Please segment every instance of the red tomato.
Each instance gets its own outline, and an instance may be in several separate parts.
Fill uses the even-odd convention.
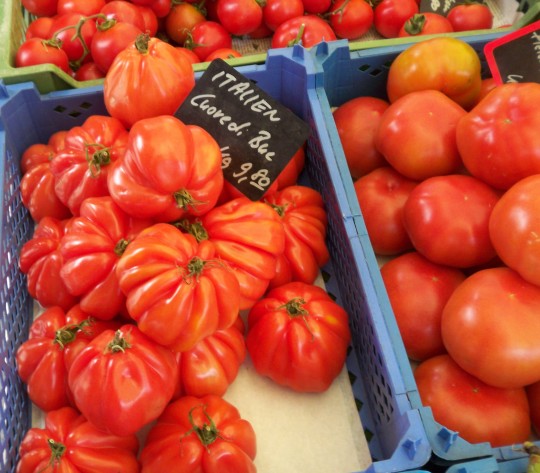
[[[440,265],[431,262],[417,252],[408,252],[389,261],[382,266],[381,274],[399,329],[408,357],[413,360],[421,361],[446,352],[441,335],[441,319],[444,306],[452,293],[466,277],[461,270]],[[423,295],[418,297],[419,292]]]
[[[281,48],[293,46],[295,44],[301,43],[304,48],[309,48],[323,41],[332,41],[337,39],[332,27],[323,19],[315,15],[306,15],[298,17],[292,18],[282,23],[274,32],[271,43],[271,48]]]
[[[264,22],[264,18],[263,17],[263,21],[259,26],[259,27],[254,30],[247,35],[246,34],[245,38],[256,39],[268,38],[268,37],[272,36],[273,32]]]
[[[471,443],[489,442],[492,447],[496,447],[522,443],[530,436],[529,406],[524,388],[510,389],[497,388],[486,384],[463,370],[447,355],[440,355],[422,362],[416,369],[414,374],[420,396],[423,404],[431,407],[435,420],[447,428],[458,432],[460,437]]]
[[[263,296],[276,273],[276,264],[285,247],[285,232],[279,215],[269,206],[261,202],[254,202],[246,197],[239,197],[216,207],[197,219],[180,221],[179,226],[196,237],[198,241],[209,240],[215,248],[216,256],[231,266],[240,286],[240,309],[250,309],[255,302]]]
[[[534,432],[538,435],[540,432],[540,382],[536,382],[526,387],[526,391],[529,403],[531,416],[531,420]]]
[[[244,326],[242,320],[239,316],[236,322],[228,328],[216,331],[199,342],[190,350],[176,353],[179,372],[179,385],[175,396],[188,395],[200,397],[211,394],[219,396],[223,396],[230,385],[236,378],[240,367],[246,356],[246,349],[244,335]]]
[[[73,400],[67,382],[67,371],[65,360],[84,347],[88,341],[104,330],[117,326],[112,323],[104,323],[93,319],[89,314],[84,313],[78,304],[66,312],[58,306],[54,306],[47,309],[32,322],[27,340],[19,346],[16,353],[17,371],[22,381],[26,384],[29,398],[36,406],[45,411],[55,410],[68,405],[73,405]]]
[[[22,67],[33,66],[43,64],[51,64],[57,67],[68,74],[70,69],[69,63],[69,59],[65,51],[55,42],[51,40],[46,40],[36,37],[23,41],[17,50],[15,57],[15,67]]]
[[[270,283],[269,289],[292,281],[299,281],[310,284],[315,282],[320,270],[329,260],[329,254],[326,242],[327,216],[323,199],[320,193],[309,187],[294,185],[266,196],[264,201],[274,209],[280,217],[285,231],[285,246],[283,254],[278,257],[278,270],[276,275]]]
[[[50,38],[51,33],[51,29],[54,22],[54,17],[39,17],[31,21],[28,26],[25,32],[25,39],[37,38],[46,39]]]
[[[57,14],[57,0],[21,0],[22,6],[30,13],[35,15],[39,17],[43,17],[47,16],[51,17]]]
[[[113,20],[109,20],[98,25],[97,30],[90,46],[91,54],[94,62],[103,73],[106,74],[117,55],[123,50],[133,44],[139,35],[142,34],[142,30],[130,23],[120,22]]]
[[[468,43],[463,40],[445,35],[441,35],[427,39],[411,45],[396,56],[389,68],[387,80],[387,93],[389,100],[393,102],[402,96],[414,91],[429,89],[439,90],[462,106],[467,110],[477,103],[480,92],[482,79],[481,72],[481,62],[475,49]]]
[[[201,62],[200,58],[197,55],[193,50],[180,46],[177,47],[177,48],[179,52],[185,56],[191,64],[195,64]]]
[[[218,22],[208,20],[199,23],[193,27],[190,34],[184,43],[184,46],[194,51],[200,59],[201,61],[205,61],[207,56],[217,49],[226,48],[232,48],[232,38],[228,31]]]
[[[129,23],[139,28],[142,32],[146,32],[146,25],[144,16],[141,7],[124,0],[113,0],[107,2],[101,9],[100,13],[105,16],[108,20],[114,19],[118,22]],[[97,21],[99,26],[104,20],[98,18]]]
[[[388,108],[389,104],[386,100],[374,97],[363,96],[351,99],[336,108],[333,112],[333,117],[351,176],[355,180],[377,168],[388,164],[383,155],[376,149],[375,138],[383,112]]]
[[[19,188],[23,205],[28,209],[32,218],[35,222],[39,222],[42,218],[47,216],[62,220],[71,216],[71,212],[58,197],[55,192],[55,179],[50,167],[50,161],[56,150],[50,144],[35,144],[26,149],[22,159],[25,167],[31,164],[29,160],[33,160],[30,169],[25,170],[21,180]]]
[[[489,235],[489,219],[492,211],[499,198],[499,194],[482,181],[467,175],[447,175],[429,178],[419,183],[409,196],[403,210],[403,221],[408,234],[416,250],[431,261],[436,263],[459,268],[469,268],[488,263],[497,256]]]
[[[399,30],[398,37],[402,37],[424,35],[437,34],[453,32],[453,27],[449,20],[443,15],[432,12],[424,12],[415,14],[408,19]]]
[[[456,132],[457,145],[465,166],[470,173],[498,189],[507,189],[518,181],[530,175],[540,173],[540,135],[534,131],[540,126],[540,110],[535,105],[540,98],[540,84],[532,82],[526,83],[507,83],[497,86],[459,122]]]
[[[88,420],[97,428],[112,435],[129,436],[134,434],[161,414],[172,398],[177,381],[178,372],[174,354],[168,349],[154,342],[143,334],[135,325],[127,324],[116,330],[105,330],[90,341],[74,358],[68,365],[68,383],[77,407]]]
[[[194,125],[186,125],[174,116],[163,115],[157,117],[139,120],[131,128],[125,154],[112,167],[108,181],[108,187],[110,194],[117,204],[128,214],[138,218],[151,218],[161,221],[173,221],[187,215],[201,215],[214,207],[223,187],[223,173],[221,167],[221,152],[218,144],[204,129]]]
[[[447,18],[452,25],[454,31],[464,31],[484,29],[491,29],[493,25],[493,14],[487,5],[479,2],[469,2],[453,6],[447,13]]]
[[[540,232],[540,216],[538,212],[540,201],[540,173],[519,181],[503,194],[494,208],[489,221],[489,230],[492,243],[502,261],[517,272],[528,282],[540,286],[540,276],[538,272],[540,261],[540,242],[538,236]]]
[[[66,135],[64,148],[55,154],[50,163],[50,168],[55,180],[55,192],[61,202],[69,208],[73,215],[77,216],[82,203],[86,198],[108,195],[107,178],[111,164],[124,154],[128,137],[128,133],[120,121],[112,117],[104,115],[92,115],[84,121],[82,125],[71,128]]]
[[[146,228],[131,242],[118,262],[116,270],[121,289],[127,297],[126,303],[129,315],[136,321],[140,330],[153,340],[176,351],[184,351],[192,349],[197,343],[217,330],[224,329],[232,325],[238,316],[240,298],[238,281],[227,263],[220,260],[214,246],[208,241],[197,242],[193,236],[183,233],[172,225],[162,223]]]
[[[140,6],[149,7],[153,11],[157,18],[162,18],[166,17],[172,7],[172,0],[130,0],[135,4]]]
[[[271,290],[250,309],[248,316],[248,332],[246,338],[246,345],[256,370],[260,375],[268,377],[278,384],[299,392],[324,392],[343,369],[350,340],[350,333],[347,313],[321,287],[300,282],[291,282]]]
[[[327,12],[330,8],[333,0],[302,0],[305,12],[309,14],[318,14]]]
[[[19,267],[21,272],[27,276],[28,293],[44,308],[58,306],[67,311],[77,302],[77,298],[69,293],[60,276],[60,270],[63,263],[59,247],[60,241],[64,234],[67,221],[63,221],[50,217],[43,217],[36,227],[32,238],[23,245],[20,252]]]
[[[87,81],[103,79],[105,77],[105,73],[103,73],[101,69],[97,66],[95,62],[87,62],[78,68],[73,77],[79,81]]]
[[[166,17],[165,16],[164,27],[165,31],[170,39],[175,43],[179,45],[183,45],[189,33],[196,24],[206,20],[206,18],[203,12],[197,4],[183,3],[175,3]]]
[[[118,54],[109,69],[103,85],[104,101],[109,114],[123,122],[125,126],[130,127],[138,120],[163,115],[172,115],[191,91],[195,83],[194,72],[191,63],[171,45],[156,38],[151,38],[147,35],[141,35],[133,44],[122,51]]]
[[[220,22],[230,34],[240,36],[248,34],[258,28],[263,19],[263,9],[261,0],[218,0],[216,13]]]
[[[239,57],[242,57],[242,55],[239,51],[232,48],[221,48],[216,50],[211,53],[206,57],[205,61],[211,61],[217,58],[220,58],[224,60],[231,59]]]
[[[20,446],[20,459],[17,466],[17,473],[35,473],[55,471],[68,471],[74,473],[86,471],[98,471],[102,473],[138,473],[140,469],[137,459],[139,444],[137,437],[133,435],[123,437],[113,436],[98,429],[74,408],[65,407],[48,413],[45,418],[45,424],[43,428],[33,427],[28,430]]]
[[[411,192],[419,183],[405,177],[389,166],[384,166],[375,169],[354,182],[354,187],[356,195],[374,252],[380,255],[396,255],[412,248],[412,244],[403,224],[403,207]]]
[[[456,143],[456,128],[460,119],[466,115],[465,110],[451,99],[441,92],[436,90],[422,90],[409,93],[395,100],[382,115],[375,138],[375,145],[377,149],[396,170],[410,179],[421,180],[434,176],[458,172],[463,167]]]
[[[109,320],[125,312],[125,297],[120,289],[116,275],[117,262],[132,239],[144,228],[150,225],[150,221],[133,219],[122,211],[108,195],[103,197],[90,197],[84,200],[81,206],[79,217],[71,220],[60,243],[60,250],[63,262],[60,274],[70,293],[80,298],[80,307],[98,319]]]
[[[273,32],[282,23],[287,20],[304,14],[304,6],[301,0],[267,0],[263,8],[263,23]]]
[[[329,22],[337,37],[352,40],[358,39],[369,31],[373,23],[374,16],[373,9],[367,0],[336,0],[333,4],[329,11]]]
[[[149,7],[142,5],[138,5],[139,10],[143,17],[145,27],[143,31],[151,37],[156,37],[159,27],[159,21],[154,11]]]
[[[57,14],[60,15],[67,13],[79,13],[85,16],[89,16],[98,14],[105,5],[107,0],[57,0]]]
[[[236,473],[256,473],[256,468],[253,462],[256,455],[256,438],[252,425],[246,420],[241,418],[239,411],[231,404],[219,396],[210,395],[202,397],[185,396],[170,404],[149,432],[140,456],[143,472],[147,473],[168,472],[191,469],[203,473],[219,473],[228,471]]]
[[[463,369],[490,385],[508,388],[522,387],[540,380],[540,347],[537,342],[536,332],[540,327],[540,319],[538,315],[540,307],[540,288],[525,281],[512,269],[504,267],[481,270],[471,275],[451,296],[444,309],[442,319],[442,330],[443,340],[448,352]]]
[[[402,26],[408,19],[419,11],[418,3],[414,0],[382,0],[375,6],[373,23],[376,30],[379,34],[385,38],[393,38],[397,37]]]
[[[478,98],[478,102],[479,102],[492,90],[498,85],[493,77],[489,77],[482,79],[481,90],[481,91]]]
[[[66,13],[56,16],[54,23],[51,29],[53,33],[52,38],[61,41],[61,47],[66,53],[74,69],[81,65],[85,60],[91,60],[91,54],[89,54],[89,50],[92,39],[97,29],[95,21],[89,21],[83,14],[74,12],[72,13]]]

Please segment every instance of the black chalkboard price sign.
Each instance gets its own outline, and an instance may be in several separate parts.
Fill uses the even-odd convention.
[[[433,12],[445,16],[447,15],[451,8],[457,5],[466,3],[466,0],[421,0],[419,7],[419,12]],[[480,1],[479,1],[479,3],[485,3]]]
[[[222,153],[222,168],[226,179],[251,200],[259,200],[265,193],[295,153],[305,142],[309,133],[309,126],[291,111],[221,59],[216,59],[211,62],[206,70],[197,81],[195,87],[176,112],[175,116],[185,123],[200,126],[209,132],[221,147]]]
[[[491,73],[496,83],[501,84],[511,82],[540,82],[540,20],[498,38],[488,43],[484,47],[484,53]]]

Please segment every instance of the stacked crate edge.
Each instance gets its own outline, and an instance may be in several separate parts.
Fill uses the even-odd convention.
[[[359,96],[372,96],[386,99],[386,78],[392,60],[410,44],[404,43],[386,47],[363,49],[352,48],[346,43],[332,42],[314,47],[311,52],[320,73],[316,75],[316,91],[318,98],[319,113],[325,124],[317,124],[318,128],[327,130],[329,135],[326,142],[332,149],[325,153],[334,157],[347,197],[347,201],[357,232],[375,294],[371,309],[376,305],[381,319],[386,322],[388,333],[394,334],[399,340],[392,341],[404,379],[409,381],[408,396],[412,406],[418,409],[433,453],[431,461],[435,464],[451,466],[449,471],[462,473],[501,472],[519,473],[526,470],[527,454],[511,445],[493,449],[489,443],[472,444],[460,437],[459,433],[451,430],[436,422],[430,408],[422,405],[413,376],[410,362],[403,347],[402,342],[376,260],[376,256],[369,240],[341,143],[332,115],[333,110],[347,101]],[[474,48],[481,60],[484,77],[489,74],[483,51],[485,44],[501,36],[504,32],[471,36],[467,35],[460,37]]]

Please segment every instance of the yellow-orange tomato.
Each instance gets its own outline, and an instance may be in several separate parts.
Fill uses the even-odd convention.
[[[481,89],[481,64],[477,53],[472,46],[462,40],[452,37],[436,37],[415,43],[404,50],[397,56],[390,66],[387,83],[387,92],[389,100],[393,102],[409,92],[428,89],[433,89],[441,91],[466,109],[470,109],[477,102]]]

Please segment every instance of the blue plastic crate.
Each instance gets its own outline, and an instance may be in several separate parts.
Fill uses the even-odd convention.
[[[430,459],[431,450],[419,413],[410,400],[410,373],[401,369],[398,354],[394,351],[395,337],[389,330],[380,308],[375,304],[379,296],[371,278],[372,255],[364,253],[367,246],[366,235],[358,235],[348,204],[340,170],[335,167],[333,158],[328,160],[324,150],[331,150],[327,131],[317,127],[324,123],[323,116],[315,116],[321,109],[312,102],[317,101],[313,61],[305,49],[298,47],[271,51],[265,64],[237,67],[240,72],[311,125],[308,142],[305,178],[323,195],[329,215],[328,241],[332,262],[332,291],[350,315],[353,338],[351,355],[348,362],[354,394],[359,401],[359,413],[366,435],[373,463],[367,471],[385,473],[419,469]],[[21,202],[18,189],[21,177],[19,167],[20,158],[24,150],[33,143],[46,142],[52,133],[81,124],[89,115],[106,113],[101,86],[40,94],[33,82],[6,86],[0,83],[0,137],[2,165],[2,282],[1,301],[3,314],[0,324],[0,343],[2,370],[0,381],[0,446],[4,452],[0,457],[0,472],[15,472],[18,446],[31,423],[30,404],[16,373],[15,350],[26,338],[33,312],[32,301],[27,292],[25,279],[18,270],[18,256],[21,246],[32,236],[33,222]]]
[[[434,420],[431,409],[422,405],[413,375],[411,365],[403,346],[375,255],[369,240],[337,130],[332,115],[332,110],[353,98],[361,96],[373,96],[387,99],[386,90],[386,81],[390,64],[397,55],[410,45],[398,44],[393,46],[370,49],[354,49],[344,41],[322,43],[311,50],[316,70],[316,90],[317,99],[311,102],[320,109],[313,115],[324,122],[314,122],[316,129],[326,129],[330,136],[319,141],[326,147],[322,151],[324,155],[335,159],[334,167],[339,171],[346,195],[350,214],[355,224],[367,267],[368,276],[374,289],[374,295],[368,310],[376,310],[385,322],[393,344],[403,378],[408,383],[407,391],[411,404],[419,410],[433,453],[431,463],[451,468],[447,471],[462,473],[507,472],[516,473],[525,471],[527,461],[526,454],[512,446],[494,448],[488,443],[471,444],[459,436],[458,432],[452,431]],[[502,32],[460,37],[475,49],[480,57],[485,77],[489,72],[482,48],[486,43],[501,36]]]

